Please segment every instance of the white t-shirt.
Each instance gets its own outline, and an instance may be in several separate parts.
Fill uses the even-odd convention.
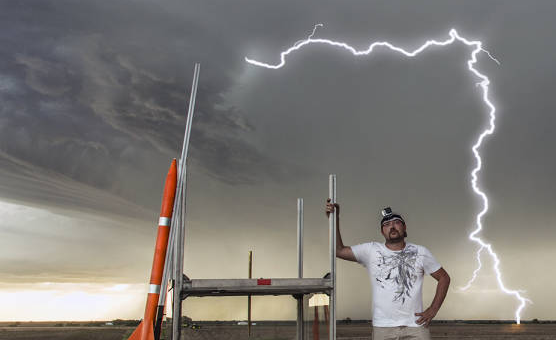
[[[419,317],[414,314],[423,311],[422,296],[422,287],[424,274],[428,275],[438,270],[441,266],[426,247],[410,243],[406,243],[405,249],[398,251],[393,251],[387,248],[384,243],[372,242],[350,246],[358,262],[367,268],[372,285],[372,292],[373,302],[372,306],[373,316],[372,320],[373,326],[382,327],[407,326],[416,327],[420,326],[415,322]]]

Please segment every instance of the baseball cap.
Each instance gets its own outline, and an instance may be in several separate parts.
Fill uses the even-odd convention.
[[[402,216],[398,213],[393,212],[391,208],[390,207],[386,207],[381,212],[383,217],[382,217],[380,226],[382,229],[382,226],[386,223],[390,221],[399,220],[405,225],[405,222]]]

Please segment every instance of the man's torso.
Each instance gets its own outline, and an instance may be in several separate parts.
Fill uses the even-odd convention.
[[[404,249],[399,251],[393,251],[387,248],[383,243],[372,242],[352,246],[352,250],[358,262],[366,267],[372,284],[373,302],[373,326],[382,327],[407,326],[418,327],[416,323],[417,317],[415,313],[423,311],[422,302],[422,285],[425,274],[429,274],[439,269],[440,265],[425,247],[407,242]]]

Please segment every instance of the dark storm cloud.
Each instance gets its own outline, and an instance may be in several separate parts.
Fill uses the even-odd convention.
[[[71,80],[72,72],[66,69],[64,64],[50,62],[37,58],[30,57],[16,53],[15,57],[16,63],[25,66],[25,82],[30,88],[41,94],[51,96],[59,96],[71,90]]]
[[[189,99],[191,68],[195,56],[189,53],[189,47],[200,42],[203,37],[195,38],[199,23],[185,20],[165,23],[167,9],[144,3],[121,7],[136,19],[123,26],[118,25],[120,11],[101,3],[80,4],[78,12],[75,3],[58,2],[37,4],[23,3],[5,6],[2,16],[4,29],[0,35],[0,83],[1,95],[0,147],[9,156],[95,187],[107,190],[153,208],[157,200],[135,199],[157,187],[141,181],[131,182],[121,178],[124,171],[141,174],[163,173],[166,166],[153,163],[176,155],[181,148],[184,129],[186,104]],[[224,105],[223,93],[227,92],[232,82],[232,73],[221,74],[204,68],[197,101],[196,116],[192,132],[191,161],[216,178],[231,184],[258,182],[266,178],[279,179],[283,170],[244,136],[254,129],[237,109]],[[140,18],[145,16],[158,24],[147,28]],[[42,18],[39,22],[30,20],[38,15]],[[230,49],[225,43],[218,48]]]

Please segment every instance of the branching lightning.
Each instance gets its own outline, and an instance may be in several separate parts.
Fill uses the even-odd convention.
[[[481,198],[483,207],[476,217],[476,229],[469,235],[469,239],[477,243],[480,247],[477,252],[477,259],[478,265],[470,281],[460,290],[467,290],[473,282],[482,266],[481,259],[481,252],[486,249],[494,261],[493,268],[495,272],[499,288],[505,293],[514,296],[520,303],[515,312],[516,323],[520,325],[520,315],[527,302],[532,303],[529,299],[522,297],[519,290],[510,290],[505,287],[499,267],[500,261],[490,244],[486,243],[476,235],[482,230],[482,219],[489,209],[487,195],[477,186],[478,174],[482,167],[482,161],[479,150],[486,136],[493,134],[495,127],[496,109],[489,98],[489,87],[490,81],[487,76],[481,73],[474,67],[477,62],[477,55],[483,51],[487,56],[498,64],[500,64],[489,52],[482,48],[482,41],[471,41],[460,36],[454,28],[449,31],[449,38],[443,41],[429,40],[413,51],[409,51],[386,42],[373,42],[366,50],[358,50],[346,43],[327,39],[314,38],[317,28],[324,25],[318,24],[314,26],[312,33],[306,39],[298,41],[288,49],[280,53],[280,62],[276,64],[268,64],[245,57],[246,62],[256,66],[271,69],[281,69],[286,63],[286,57],[293,52],[311,44],[323,44],[344,49],[350,52],[355,56],[362,56],[369,55],[377,47],[385,47],[393,51],[398,52],[408,57],[414,57],[429,47],[434,46],[446,46],[458,41],[473,48],[470,54],[470,58],[467,62],[467,68],[480,80],[477,84],[482,90],[482,98],[489,111],[489,125],[479,136],[476,143],[471,148],[476,160],[476,166],[471,173],[471,185],[475,194]]]

